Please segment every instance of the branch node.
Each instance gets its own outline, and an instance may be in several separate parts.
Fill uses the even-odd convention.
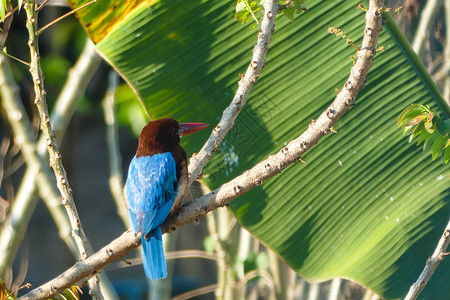
[[[259,74],[255,74],[257,75],[253,75],[250,77],[250,81],[252,84],[256,84],[259,76]]]
[[[373,28],[369,27],[368,26],[365,30],[365,34],[369,36],[372,36],[373,32]]]
[[[112,248],[108,248],[107,247],[106,252],[108,256],[112,256],[114,252]]]
[[[352,97],[350,97],[346,99],[345,102],[347,106],[353,106],[354,104],[354,98]]]
[[[327,117],[330,119],[332,119],[336,117],[336,110],[332,108],[330,108],[327,113]]]
[[[347,90],[351,90],[353,89],[353,85],[351,81],[350,80],[346,82],[344,86]]]

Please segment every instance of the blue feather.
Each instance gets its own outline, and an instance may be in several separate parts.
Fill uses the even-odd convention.
[[[147,276],[152,279],[159,279],[167,277],[167,269],[162,242],[162,235],[160,226],[168,216],[173,205],[177,190],[176,168],[175,161],[171,153],[167,152],[150,156],[142,156],[138,158],[134,157],[130,165],[126,185],[126,192],[129,215],[134,232],[142,232],[142,238],[144,269]],[[144,237],[154,231],[152,236],[147,241]]]
[[[152,279],[163,279],[167,277],[167,267],[164,252],[162,240],[162,234],[161,227],[158,227],[148,241],[145,238],[143,234],[141,238],[143,250],[143,261],[144,269],[146,276]]]

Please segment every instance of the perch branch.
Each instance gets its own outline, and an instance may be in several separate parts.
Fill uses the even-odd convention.
[[[191,157],[189,167],[189,185],[198,178],[199,178],[205,165],[212,157],[218,146],[222,141],[226,135],[232,128],[238,115],[246,103],[250,91],[257,81],[261,70],[265,65],[265,59],[271,39],[273,33],[275,29],[275,19],[277,12],[278,1],[266,1],[264,4],[264,15],[258,36],[258,40],[253,50],[253,56],[245,74],[239,82],[239,86],[231,103],[224,111],[221,119],[218,124],[213,130],[211,135],[199,153]]]
[[[290,165],[298,161],[302,155],[320,140],[352,105],[358,93],[364,86],[365,78],[372,64],[373,57],[376,53],[378,36],[381,29],[381,14],[380,10],[383,4],[382,0],[371,0],[366,15],[366,23],[362,45],[357,54],[358,59],[351,69],[349,77],[342,90],[336,97],[332,104],[324,111],[316,121],[312,122],[307,130],[277,153],[215,190],[182,206],[177,213],[166,221],[162,228],[164,233],[172,231],[182,225],[193,221],[219,207],[224,206],[230,201],[262,183],[269,178],[278,174]],[[118,238],[85,260],[79,262],[54,279],[37,288],[20,298],[21,300],[32,299],[46,299],[63,290],[71,284],[98,273],[112,261],[125,255],[131,250],[140,245],[140,234],[135,235],[130,228]]]
[[[446,249],[448,248],[450,241],[450,221],[449,221],[437,246],[431,257],[427,258],[426,264],[422,272],[417,280],[411,287],[409,291],[404,300],[415,300],[426,285],[436,269],[440,262],[442,262],[445,256],[449,254]]]

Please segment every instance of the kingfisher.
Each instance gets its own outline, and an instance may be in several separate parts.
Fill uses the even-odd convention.
[[[180,144],[180,137],[205,128],[209,124],[201,123],[179,123],[175,120],[170,118],[164,118],[149,122],[142,130],[139,139],[136,153],[130,164],[126,184],[126,195],[128,211],[133,230],[137,233],[141,233],[141,239],[143,250],[143,265],[146,276],[151,279],[163,279],[167,277],[167,267],[163,248],[161,224],[178,209],[189,190],[188,183],[187,154]]]

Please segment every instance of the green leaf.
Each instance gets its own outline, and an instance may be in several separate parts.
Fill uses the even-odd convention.
[[[415,145],[419,145],[431,136],[432,134],[425,130],[424,130],[418,135],[417,144]]]
[[[439,133],[443,136],[445,136],[449,134],[450,132],[450,119],[444,120],[440,118],[437,118],[436,123],[436,128]]]
[[[427,119],[428,114],[427,113],[423,113],[421,114],[420,114],[415,117],[408,122],[406,126],[412,126],[416,125],[426,119]]]
[[[6,20],[5,19],[7,8],[7,0],[2,0],[0,3],[0,20],[2,21]]]
[[[431,119],[430,121],[426,121],[424,122],[424,126],[425,130],[429,132],[430,133],[434,133],[434,131],[435,127]]]
[[[448,141],[448,137],[440,135],[441,134],[436,133],[437,136],[433,143],[431,151],[432,153],[432,159],[435,160],[447,142]]]
[[[366,88],[359,93],[356,104],[335,126],[339,133],[326,136],[303,157],[307,163],[294,165],[250,192],[232,201],[230,207],[240,223],[265,244],[276,252],[300,275],[310,280],[327,280],[333,277],[351,278],[368,287],[386,299],[399,299],[405,296],[412,282],[416,280],[447,224],[450,198],[448,168],[431,160],[414,145],[408,145],[395,124],[401,111],[412,103],[422,103],[448,119],[449,109],[425,69],[394,22],[388,20],[378,42],[387,49],[377,54],[367,78]],[[239,76],[248,66],[257,34],[234,21],[235,3],[228,1],[192,1],[188,7],[178,0],[158,2],[150,8],[142,3],[118,15],[106,0],[101,0],[84,11],[81,20],[97,43],[97,49],[122,75],[146,104],[153,118],[174,117],[181,121],[195,121],[216,124],[235,93]],[[275,31],[265,65],[244,109],[204,172],[204,180],[211,188],[215,188],[258,163],[296,137],[334,100],[336,87],[341,89],[348,77],[352,63],[347,57],[356,53],[354,49],[328,33],[328,27],[341,28],[358,46],[361,42],[365,22],[364,13],[355,9],[360,1],[339,1],[311,0],[302,18],[292,23],[286,18],[278,18]],[[450,261],[444,259],[421,295],[425,299],[445,299],[447,280],[450,276]],[[188,153],[198,152],[209,135],[205,130],[181,140]],[[424,129],[417,139],[430,134]]]
[[[294,7],[291,7],[284,9],[283,12],[286,16],[287,17],[292,21],[294,21],[295,17],[296,8]]]
[[[449,162],[450,158],[450,147],[446,147],[444,153],[443,157],[445,165],[446,164]]]
[[[253,19],[257,24],[259,24],[259,20],[258,16],[260,16],[261,15],[257,13],[262,9],[262,4],[258,4],[258,2],[257,1],[245,0],[238,0],[236,7],[236,10],[235,19],[243,24],[247,23],[248,22]]]
[[[412,142],[412,140],[421,134],[424,130],[425,129],[423,123],[418,124],[420,125],[415,126],[410,135],[409,143],[410,142]]]
[[[418,104],[411,104],[406,108],[402,111],[398,119],[397,124],[401,126],[405,126],[413,120],[413,119],[419,117],[417,116],[422,116],[421,120],[423,120],[430,112],[429,108],[425,106]],[[412,124],[410,125],[414,125],[416,124]]]
[[[440,136],[438,133],[431,133],[426,139],[423,146],[423,151],[426,152],[431,151],[432,147],[433,144],[436,139],[436,138]]]

